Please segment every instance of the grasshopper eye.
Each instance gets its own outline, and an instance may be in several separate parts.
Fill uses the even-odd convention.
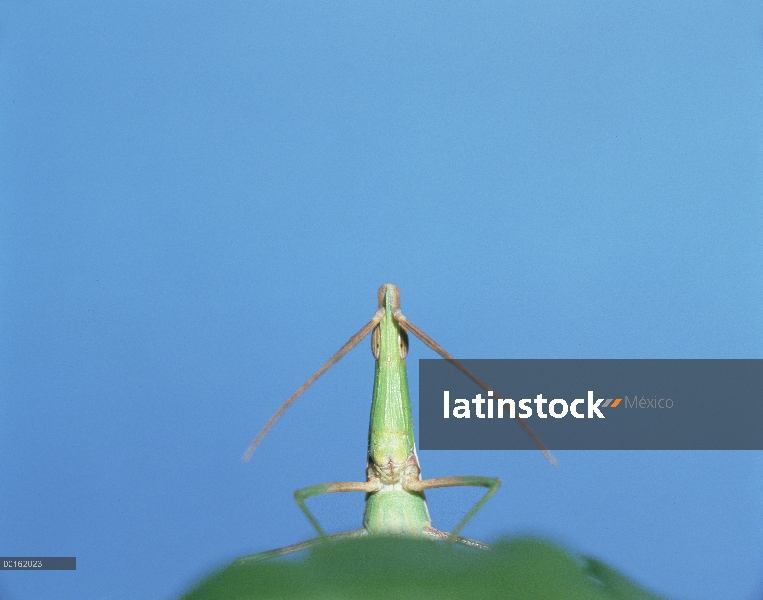
[[[399,353],[401,359],[405,359],[407,355],[408,351],[408,336],[406,331],[400,328],[400,332],[398,337],[399,345]]]
[[[399,354],[401,359],[405,359],[408,352],[408,333],[401,329],[398,335]],[[373,355],[378,361],[380,354],[380,330],[378,326],[372,331],[371,342],[371,346]]]
[[[371,345],[372,351],[374,358],[378,360],[380,355],[380,330],[378,326],[373,329],[371,340]]]

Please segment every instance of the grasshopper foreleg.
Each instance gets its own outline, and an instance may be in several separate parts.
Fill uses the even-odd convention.
[[[501,482],[500,478],[494,478],[482,476],[454,476],[448,477],[409,481],[405,485],[407,490],[419,492],[429,489],[447,487],[470,486],[483,487],[488,488],[487,492],[452,531],[448,534],[451,542],[456,542],[459,536],[457,534],[464,526],[492,496],[497,490]]]
[[[301,489],[294,492],[295,499],[300,508],[322,538],[327,537],[315,518],[307,507],[304,501],[308,498],[315,496],[332,493],[345,492],[362,492],[369,493],[378,490],[378,482],[370,481],[365,482],[337,482],[320,484]]]

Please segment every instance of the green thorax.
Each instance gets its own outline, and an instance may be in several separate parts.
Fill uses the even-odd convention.
[[[399,307],[399,293],[394,286],[382,286],[379,292],[380,308],[385,308],[385,315],[372,335],[372,344],[376,362],[373,397],[369,431],[369,458],[376,465],[388,472],[390,468],[401,468],[414,451],[414,435],[405,361],[404,357],[407,352],[407,336],[393,317],[393,310]]]

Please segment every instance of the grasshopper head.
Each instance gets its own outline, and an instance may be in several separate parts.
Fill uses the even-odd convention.
[[[394,312],[400,310],[400,291],[394,284],[384,284],[379,289],[378,294],[379,308],[385,310],[385,316],[382,322],[374,328],[371,338],[372,353],[378,361],[383,353],[385,362],[389,361],[392,353],[397,353],[400,359],[405,359],[408,351],[408,336],[406,330],[395,321]],[[382,332],[387,331],[386,337]]]

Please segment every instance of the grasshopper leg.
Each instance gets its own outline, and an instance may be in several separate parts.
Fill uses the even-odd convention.
[[[359,537],[367,534],[365,528],[330,535],[311,539],[300,543],[268,551],[242,557],[234,561],[233,565],[244,565],[262,561],[302,551],[327,541],[334,541]]]
[[[500,478],[494,478],[482,476],[453,476],[451,477],[436,478],[425,480],[411,481],[406,484],[406,488],[411,491],[422,491],[429,489],[447,487],[470,486],[489,488],[485,494],[450,533],[451,541],[455,541],[459,537],[457,534],[465,525],[493,495],[497,490],[501,482]]]
[[[424,529],[424,535],[435,540],[450,543],[454,543],[472,548],[486,551],[491,549],[490,545],[476,540],[459,536],[453,536],[452,533],[438,530],[430,526]]]
[[[377,482],[335,482],[320,484],[301,489],[294,492],[295,499],[300,508],[309,520],[321,537],[327,537],[325,533],[305,504],[305,500],[310,497],[332,493],[345,492],[362,492],[369,493],[377,490],[378,486]]]

